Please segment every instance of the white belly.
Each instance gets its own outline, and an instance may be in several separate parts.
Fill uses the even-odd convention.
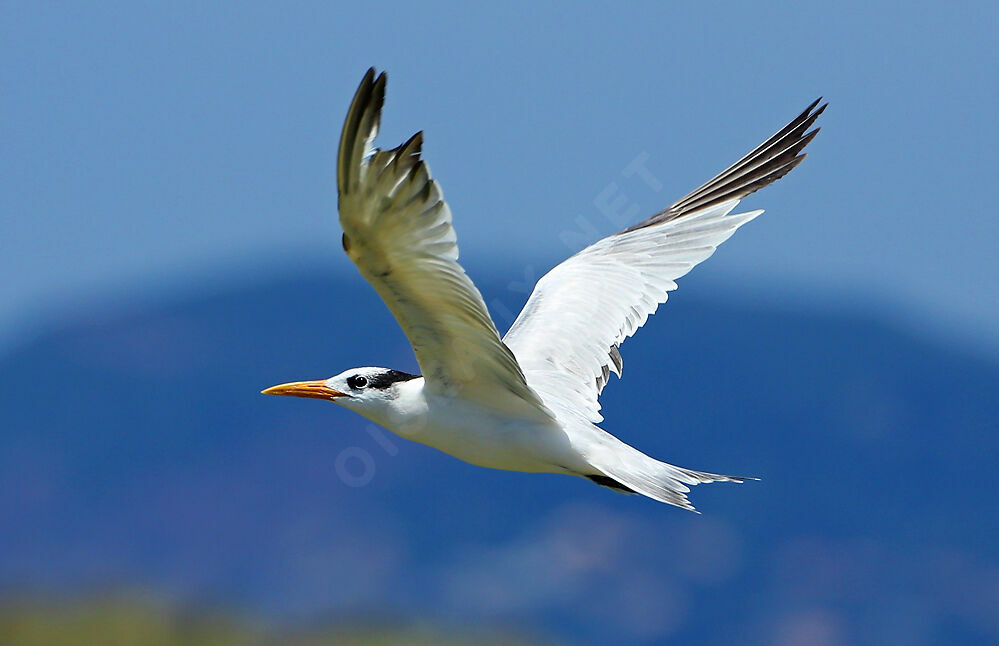
[[[434,397],[427,400],[428,407],[424,418],[418,423],[390,429],[403,437],[431,446],[462,460],[480,466],[497,469],[528,472],[557,472],[576,471],[580,466],[580,458],[572,449],[566,435],[555,421],[543,423],[500,415],[463,401],[442,397]]]

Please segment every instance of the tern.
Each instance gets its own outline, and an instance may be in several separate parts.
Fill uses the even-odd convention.
[[[479,292],[460,264],[451,212],[421,155],[422,131],[391,151],[373,148],[385,97],[386,75],[370,68],[361,82],[348,111],[339,144],[336,172],[343,249],[388,307],[411,343],[422,376],[380,367],[356,367],[324,380],[291,382],[268,388],[262,393],[329,400],[353,411],[404,438],[428,445],[474,465],[511,471],[570,474],[622,493],[634,493],[694,511],[687,495],[693,485],[712,482],[742,482],[745,478],[691,470],[654,459],[602,429],[599,397],[611,374],[622,376],[621,344],[638,330],[677,286],[675,281],[708,257],[740,227],[758,216],[762,210],[731,214],[742,198],[784,176],[804,159],[803,150],[820,129],[810,129],[826,106],[818,100],[739,161],[659,213],[583,249],[544,275],[506,335],[501,337]]]

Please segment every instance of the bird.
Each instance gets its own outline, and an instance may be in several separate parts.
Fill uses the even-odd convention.
[[[827,106],[819,98],[777,132],[718,175],[658,213],[582,249],[543,275],[507,333],[501,336],[478,290],[460,264],[451,211],[422,156],[422,130],[390,151],[374,147],[385,99],[386,75],[369,68],[358,87],[346,115],[335,165],[343,249],[389,309],[411,344],[421,375],[380,367],[355,367],[329,378],[285,383],[262,390],[264,394],[323,399],[351,410],[403,438],[425,444],[473,465],[509,471],[573,475],[620,493],[636,494],[696,512],[687,495],[694,484],[743,481],[749,478],[698,471],[669,464],[643,453],[602,428],[599,398],[612,373],[621,377],[623,364],[620,348],[647,320],[677,287],[676,281],[709,256],[738,229],[764,211],[732,212],[743,198],[783,177],[805,159],[804,149],[820,130],[812,125]]]

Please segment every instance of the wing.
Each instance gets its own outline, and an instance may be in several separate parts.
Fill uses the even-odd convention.
[[[737,228],[759,215],[763,210],[729,215],[742,198],[782,177],[803,160],[802,150],[819,131],[809,129],[826,107],[817,100],[787,125],[732,166],[663,211],[634,226],[591,245],[554,268],[539,281],[525,307],[503,339],[518,358],[529,380],[552,410],[575,410],[597,423],[601,420],[598,398],[611,372],[621,376],[620,344],[638,330],[677,286],[675,281],[711,255]]]
[[[386,80],[384,72],[376,80],[370,68],[357,90],[346,119],[339,147],[337,170],[340,219],[344,250],[385,302],[411,343],[429,391],[463,397],[485,406],[549,417],[536,393],[528,385],[514,355],[502,341],[478,290],[458,263],[458,249],[450,211],[436,182],[431,178],[427,165],[420,158],[422,133],[418,133],[396,149],[383,151],[370,147],[378,131]]]

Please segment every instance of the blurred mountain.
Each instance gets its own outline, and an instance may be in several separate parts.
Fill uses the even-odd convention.
[[[999,438],[999,365],[897,332],[858,311],[835,316],[698,300],[681,292],[624,348],[625,380],[609,384],[604,395],[605,428],[655,456],[683,466],[762,477],[762,482],[697,487],[691,495],[703,516],[602,489],[577,478],[486,471],[398,438],[329,403],[260,396],[260,389],[283,381],[326,377],[356,365],[383,365],[416,372],[409,346],[370,288],[353,274],[347,279],[298,278],[180,299],[154,307],[85,312],[0,359],[0,595],[69,594],[139,587],[188,604],[223,604],[289,626],[321,616],[388,615],[469,627],[514,626],[574,643],[833,644],[999,644],[999,489],[995,484]],[[503,329],[526,297],[503,281],[486,279],[479,284]]]

